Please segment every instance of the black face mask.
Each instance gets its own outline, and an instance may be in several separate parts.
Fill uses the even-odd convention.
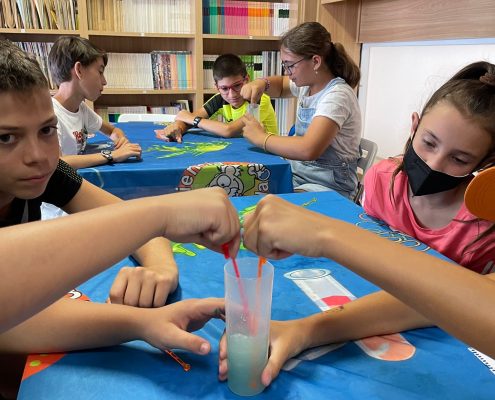
[[[465,181],[471,174],[463,176],[453,176],[437,171],[431,169],[415,152],[411,143],[404,156],[404,169],[408,177],[411,188],[414,196],[420,196],[437,193],[453,189]]]

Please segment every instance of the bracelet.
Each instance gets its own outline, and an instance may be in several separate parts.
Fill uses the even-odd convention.
[[[268,91],[270,87],[270,82],[267,77],[259,77],[261,78],[255,78],[257,79],[262,80],[266,83],[265,84],[264,92]]]
[[[263,149],[266,153],[267,152],[266,148],[267,140],[272,136],[276,134],[269,132],[267,132],[267,133],[264,140],[263,145]]]

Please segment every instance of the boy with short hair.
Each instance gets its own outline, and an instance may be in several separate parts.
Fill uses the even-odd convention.
[[[49,54],[49,65],[53,78],[59,89],[52,99],[55,112],[58,119],[57,127],[62,159],[76,169],[109,163],[124,161],[131,157],[141,158],[141,149],[139,145],[130,143],[122,130],[106,122],[85,104],[84,100],[95,101],[101,94],[106,83],[104,75],[104,70],[108,60],[107,54],[84,38],[73,36],[61,36],[55,42]],[[88,134],[100,131],[110,137],[114,141],[115,151],[103,150],[99,153],[93,154],[84,154]]]
[[[231,137],[240,136],[244,125],[240,118],[247,112],[249,103],[241,97],[240,92],[243,85],[248,82],[249,78],[245,64],[236,54],[225,54],[218,57],[213,64],[213,75],[218,93],[208,100],[201,109],[193,113],[183,110],[179,112],[174,122],[156,134],[159,139],[182,141],[182,135],[191,127],[197,127],[224,137]],[[274,109],[268,95],[264,94],[261,98],[259,108],[260,122],[269,133],[279,133]],[[225,122],[216,120],[220,114]]]
[[[6,353],[62,352],[113,345],[137,339],[143,340],[160,349],[182,348],[204,355],[210,351],[210,343],[198,336],[191,336],[190,331],[200,329],[209,319],[223,315],[223,299],[188,300],[164,307],[165,301],[178,285],[178,271],[169,241],[160,235],[168,235],[172,240],[199,244],[219,250],[222,243],[229,243],[230,254],[236,254],[239,243],[239,225],[236,211],[223,190],[215,188],[141,199],[125,202],[84,180],[66,163],[59,159],[59,144],[57,134],[57,118],[54,112],[46,78],[35,60],[8,40],[0,40],[0,182],[0,252],[2,256],[0,289],[2,309],[0,317],[0,399],[5,393],[15,397],[17,381],[9,381],[21,377],[5,375],[4,364],[13,375],[15,366],[12,360],[3,358]],[[118,273],[110,291],[110,305],[59,298],[68,290],[123,258],[129,251],[142,267],[123,268]],[[49,222],[40,222],[40,205],[43,200],[55,204],[76,215]]]

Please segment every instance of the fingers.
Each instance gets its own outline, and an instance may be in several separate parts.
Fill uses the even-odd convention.
[[[209,319],[214,318],[221,319],[225,319],[225,300],[222,298],[207,298],[198,300],[197,310],[204,316]]]
[[[209,353],[211,349],[210,343],[203,338],[188,332],[176,328],[171,330],[171,332],[167,332],[167,336],[169,336],[168,342],[170,347],[176,349],[182,349],[187,350],[196,354],[205,355]]]
[[[216,216],[211,215],[212,219],[204,235],[209,247],[221,252],[221,245],[225,243],[229,243],[229,251],[233,257],[236,255],[239,248],[240,240],[240,225],[238,215],[236,210],[230,201],[224,190],[220,188],[213,188],[216,190],[221,202],[217,204],[220,206],[216,211]]]
[[[119,272],[110,290],[109,300],[113,303],[146,308],[153,307],[160,307],[164,305],[171,288],[171,283],[167,280],[161,281],[155,272],[143,267],[124,267]]]
[[[155,136],[156,138],[164,141],[169,142],[170,140],[167,135],[166,136],[165,130],[155,130]]]
[[[264,386],[269,386],[274,379],[278,376],[283,365],[287,359],[287,355],[285,351],[283,351],[276,347],[272,347],[270,356],[267,364],[264,369],[262,373],[261,380]]]
[[[257,95],[253,92],[252,92],[250,101],[253,105],[254,102],[256,104],[258,102]]]
[[[154,290],[153,304],[151,305],[154,307],[159,307],[164,306],[168,297],[173,291],[170,283],[168,282],[159,282],[156,286]]]
[[[154,279],[146,279],[145,275],[142,279],[132,280],[132,285],[128,285],[128,287],[131,286],[131,287],[136,286],[135,292],[139,294],[137,300],[137,304],[125,304],[132,305],[136,305],[143,308],[148,308],[153,306],[154,302],[156,283]],[[127,295],[124,300],[127,301]],[[161,305],[165,305],[164,301]]]
[[[127,286],[127,276],[126,269],[130,267],[123,267],[118,273],[111,287],[109,295],[109,302],[116,304],[123,304],[124,296]]]
[[[223,381],[227,379],[228,367],[227,362],[228,364],[227,357],[227,341],[225,331],[221,338],[219,345],[219,363],[218,380]]]

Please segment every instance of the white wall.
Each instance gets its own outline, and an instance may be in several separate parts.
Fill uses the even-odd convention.
[[[410,131],[411,114],[415,111],[420,112],[423,106],[436,89],[462,67],[472,62],[481,60],[495,63],[495,39],[485,39],[390,43],[363,44],[361,63],[362,78],[359,90],[359,100],[363,116],[363,136],[378,143],[378,157],[383,158],[401,153]]]

